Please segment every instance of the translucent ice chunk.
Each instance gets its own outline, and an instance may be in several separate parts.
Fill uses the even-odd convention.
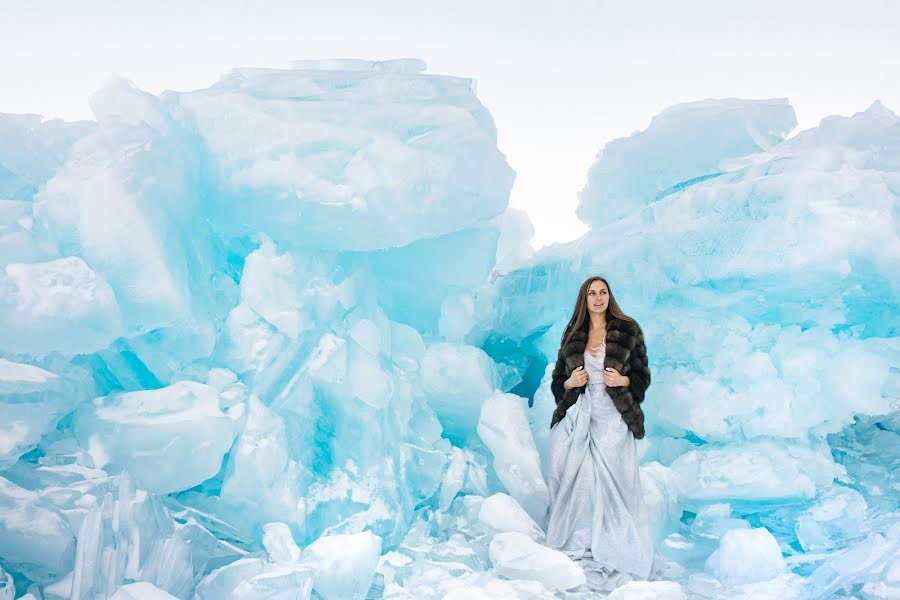
[[[900,552],[900,524],[895,521],[884,534],[872,533],[845,550],[834,553],[811,573],[808,579],[811,587],[826,596],[849,585],[877,580],[887,565],[893,563]]]
[[[786,565],[777,541],[768,529],[759,528],[755,529],[737,529],[729,531],[722,537],[719,548],[710,556],[706,563],[706,570],[724,584],[728,586],[767,580],[778,576],[786,571]]]
[[[232,593],[243,581],[249,580],[265,571],[266,567],[266,561],[260,558],[244,558],[230,563],[211,572],[196,585],[196,600],[217,600],[225,598],[230,598]]]
[[[475,323],[474,316],[474,302],[469,294],[459,294],[448,298],[441,304],[439,330],[441,336],[448,340],[462,342]]]
[[[304,521],[303,501],[298,490],[303,488],[302,474],[298,464],[289,457],[285,425],[280,417],[252,395],[247,402],[247,414],[243,429],[229,454],[226,465],[226,472],[219,497],[230,506],[229,513],[235,523],[257,525],[270,519],[280,518],[291,524],[298,525]]]
[[[441,484],[439,496],[439,507],[441,511],[446,511],[462,487],[464,483],[468,468],[468,464],[467,457],[463,450],[456,447],[451,447],[450,457]]]
[[[62,378],[44,369],[31,365],[13,362],[0,358],[0,469],[13,465],[20,456],[33,448],[44,434],[53,426],[61,415],[70,410],[79,399],[76,393]]]
[[[325,600],[361,600],[366,597],[381,553],[381,538],[368,531],[359,534],[323,536],[305,548],[302,554],[302,564],[311,568],[314,573],[314,590]]]
[[[288,600],[309,600],[312,590],[312,571],[293,561],[277,562],[268,562],[260,558],[245,558],[233,562],[213,571],[198,583],[195,597],[199,600],[267,600],[271,599]]]
[[[0,193],[0,273],[8,263],[31,263],[40,262],[54,257],[55,253],[54,249],[42,246],[34,239],[33,228],[32,203],[28,201],[5,200]]]
[[[535,392],[532,405],[528,410],[528,417],[536,447],[541,457],[541,467],[545,477],[549,474],[548,455],[548,447],[551,421],[553,412],[556,407],[555,399],[550,388],[551,377],[554,366],[553,360],[546,367],[538,388]]]
[[[484,499],[478,513],[479,520],[487,526],[497,532],[509,532],[513,531],[523,533],[537,541],[543,539],[544,533],[538,525],[511,496],[503,493],[498,493]]]
[[[300,296],[293,257],[288,253],[278,254],[273,242],[265,237],[260,248],[248,255],[245,261],[240,285],[242,302],[263,318],[274,327],[289,338],[294,339],[310,324],[304,322],[300,309]]]
[[[57,246],[61,254],[79,256],[114,289],[126,330],[145,332],[161,327],[208,319],[230,301],[224,281],[212,271],[218,262],[205,218],[199,218],[201,196],[193,186],[197,179],[189,173],[198,160],[194,138],[173,119],[160,99],[135,88],[126,80],[113,77],[90,100],[100,127],[75,145],[66,162],[44,186],[34,200],[35,229],[43,243]]]
[[[408,72],[383,72],[380,62],[346,71],[342,62],[333,69],[263,70],[235,69],[210,88],[177,96],[179,106],[196,128],[220,178],[215,219],[233,235],[266,231],[276,242],[287,241],[315,248],[370,250],[400,246],[421,239],[461,230],[504,212],[514,175],[496,145],[496,133],[489,114],[474,96],[470,80]]]
[[[830,484],[843,470],[827,452],[796,444],[766,441],[754,443],[719,447],[707,445],[678,457],[671,466],[681,480],[683,498],[703,500],[742,498],[750,500],[813,497],[818,489]]]
[[[539,544],[523,533],[515,532],[495,534],[490,545],[490,556],[495,572],[500,575],[512,579],[532,579],[540,582],[549,588],[562,591],[574,588],[586,582],[583,570],[563,553]]]
[[[67,520],[50,504],[40,498],[39,494],[20,487],[0,476],[0,555],[7,566],[23,574],[33,581],[48,582],[58,578],[72,570],[75,556],[75,538]]]
[[[808,551],[821,551],[830,549],[845,542],[848,538],[859,535],[862,524],[865,520],[867,511],[866,501],[859,492],[842,486],[836,486],[825,491],[816,504],[797,516],[796,531],[798,540],[803,548]]]
[[[679,487],[681,483],[679,476],[675,471],[656,462],[651,462],[640,466],[641,489],[648,512],[653,538],[658,541],[665,537],[674,528],[674,524],[681,518],[682,513],[679,501]]]
[[[252,395],[247,402],[247,415],[243,429],[229,455],[220,497],[237,510],[236,519],[241,522],[252,520],[257,523],[280,516],[291,524],[303,522],[302,504],[296,490],[301,486],[299,466],[288,456],[287,439],[283,420],[268,407]]]
[[[498,219],[500,226],[500,235],[497,246],[497,252],[495,268],[496,272],[504,273],[524,263],[533,253],[530,241],[534,234],[533,224],[525,211],[514,208],[508,208]]]
[[[99,398],[81,407],[76,414],[75,431],[81,445],[91,452],[98,468],[110,464],[127,469],[144,488],[155,493],[167,493],[187,489],[215,475],[237,432],[237,420],[243,412],[243,404],[232,407],[227,414],[220,410],[218,393],[216,389],[200,383],[183,381],[161,389],[125,393]]]
[[[114,292],[106,280],[89,267],[85,261],[77,257],[68,257],[46,262],[27,264],[7,264],[4,273],[0,272],[0,327],[5,331],[0,340],[0,350],[10,353],[28,353],[34,355],[43,355],[55,350],[68,354],[89,353],[103,348],[123,333],[122,318]]]
[[[71,584],[71,599],[80,600],[111,596],[121,584],[137,581],[148,582],[178,598],[192,594],[194,586],[193,564],[203,570],[211,556],[205,552],[211,549],[216,554],[214,545],[207,543],[188,546],[176,524],[159,498],[134,487],[127,472],[98,482],[91,494],[86,494],[79,499],[82,505],[91,507],[81,519],[77,534],[78,542]],[[191,536],[192,541],[202,541],[196,536]]]
[[[549,501],[549,492],[541,471],[540,458],[537,452],[526,415],[526,400],[518,396],[496,392],[483,403],[477,429],[480,437],[493,455],[494,469],[509,493],[536,522],[543,522]]]
[[[98,124],[89,121],[65,122],[59,119],[45,120],[36,114],[0,114],[0,198],[12,198],[31,201],[38,190],[58,169],[65,160],[72,145],[95,129]]]
[[[110,600],[177,600],[177,598],[166,592],[147,582],[137,582],[121,586],[110,598]]]
[[[239,373],[260,373],[272,364],[287,346],[286,337],[247,305],[242,303],[230,311],[225,322],[225,333],[222,344],[222,353],[227,365]]]
[[[235,600],[308,600],[311,596],[313,582],[310,570],[278,564],[268,566],[265,571],[239,584],[229,597]]]
[[[691,102],[671,107],[654,117],[649,127],[641,133],[607,143],[590,170],[577,212],[581,219],[595,226],[605,225],[639,209],[684,182],[717,175],[725,168],[722,162],[768,149],[783,140],[796,123],[794,109],[783,99],[753,101],[731,99]]]
[[[763,599],[794,600],[810,600],[811,589],[804,578],[794,573],[785,573],[767,580],[730,586],[725,585],[708,575],[695,573],[689,577],[687,588],[694,592],[693,596],[718,600],[759,600]],[[817,593],[812,589],[813,594]]]
[[[283,523],[275,522],[264,525],[263,542],[270,562],[279,563],[283,562],[288,563],[295,563],[299,561],[301,556],[301,551],[294,541],[293,537],[287,525]]]
[[[874,581],[870,580],[864,584],[860,592],[861,597],[865,600],[894,600],[900,597],[900,556],[893,559],[881,573],[881,581]]]
[[[393,320],[410,325],[426,334],[438,333],[441,322],[441,308],[445,301],[458,295],[469,295],[489,277],[496,252],[498,232],[495,226],[487,225],[458,231],[434,238],[422,239],[401,247],[363,255],[354,255],[353,264],[368,269],[377,283],[379,301],[386,314]],[[462,318],[462,328],[469,326],[468,319]],[[465,307],[462,311],[463,318],[466,313]]]
[[[428,397],[428,402],[437,415],[448,438],[460,445],[475,432],[479,413],[483,402],[492,393],[495,374],[492,361],[482,349],[460,344],[439,343],[429,346],[421,362],[422,385]]]
[[[13,580],[12,575],[8,573],[0,565],[0,600],[14,600],[16,596],[15,586]]]

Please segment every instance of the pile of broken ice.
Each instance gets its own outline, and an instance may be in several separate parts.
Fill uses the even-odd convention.
[[[796,122],[787,101],[705,101],[669,108],[642,132],[606,145],[591,169],[578,211],[592,229],[582,239],[528,256],[529,222],[507,205],[514,174],[497,148],[493,122],[468,80],[425,74],[419,61],[297,63],[291,70],[236,69],[207,90],[154,96],[115,79],[91,99],[97,122],[67,123],[0,114],[0,599],[492,598],[593,598],[579,565],[542,544],[547,496],[543,472],[552,401],[548,374],[578,285],[588,274],[605,274],[624,309],[641,321],[655,377],[645,404],[649,437],[641,442],[643,486],[655,537],[654,582],[627,584],[608,598],[897,598],[900,593],[900,489],[897,484],[900,381],[900,119],[879,103],[851,118],[835,117],[787,139]]]

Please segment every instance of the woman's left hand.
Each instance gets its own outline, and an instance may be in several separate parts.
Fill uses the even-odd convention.
[[[619,387],[628,386],[630,382],[629,378],[621,374],[613,368],[609,367],[604,370],[604,382],[607,387]]]

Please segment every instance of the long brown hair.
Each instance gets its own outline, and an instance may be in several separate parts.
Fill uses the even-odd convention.
[[[607,320],[611,317],[622,320],[635,321],[631,317],[627,315],[622,311],[614,297],[611,287],[605,278],[598,276],[592,276],[585,280],[580,287],[578,293],[574,309],[570,320],[565,329],[562,340],[562,346],[568,343],[576,331],[588,332],[590,324],[587,307],[587,293],[592,283],[599,280],[606,284],[609,294],[609,300],[606,312]]]

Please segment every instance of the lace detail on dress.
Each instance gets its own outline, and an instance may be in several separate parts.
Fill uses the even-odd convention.
[[[605,357],[605,351],[606,345],[604,340],[598,345],[594,347],[586,347],[586,352],[592,356],[596,358],[601,357]]]

